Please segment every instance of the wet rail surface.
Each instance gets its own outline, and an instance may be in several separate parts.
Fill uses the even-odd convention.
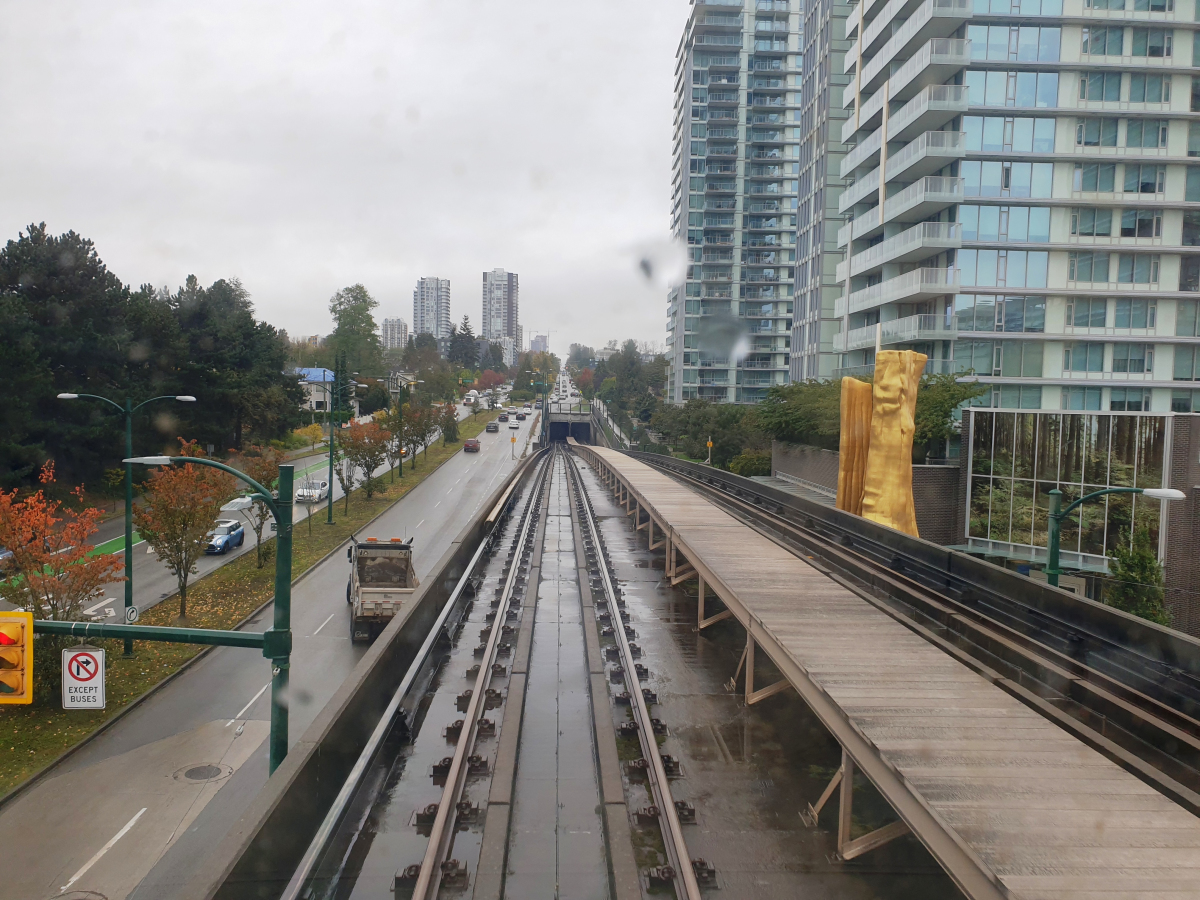
[[[652,551],[583,460],[556,449],[524,485],[510,516],[499,524],[473,578],[474,600],[463,597],[447,619],[445,634],[401,703],[402,712],[301,892],[304,898],[407,898],[418,888],[420,866],[429,856],[452,762],[483,666],[489,672],[461,789],[448,820],[446,853],[430,896],[483,898],[688,896],[676,864],[693,874],[703,895],[745,898],[906,898],[958,896],[956,889],[914,838],[903,838],[850,864],[834,860],[836,811],[809,829],[800,816],[839,765],[839,746],[798,698],[783,693],[751,707],[725,685],[736,669],[743,641],[735,624],[719,623],[696,633],[696,591],[664,579],[662,550]],[[895,817],[865,782],[856,789],[856,832],[867,832]],[[654,721],[652,747],[669,769],[658,793],[638,720],[637,691]],[[684,857],[672,853],[663,802],[677,810]],[[618,760],[617,803],[602,784],[604,759]],[[602,665],[588,664],[598,646]]]

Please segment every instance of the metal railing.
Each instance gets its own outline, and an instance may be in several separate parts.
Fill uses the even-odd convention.
[[[878,341],[880,346],[929,340],[955,340],[957,336],[957,323],[952,319],[948,324],[945,316],[933,315],[914,315],[854,329],[834,337],[833,346],[835,351],[844,352],[871,347]]]
[[[860,274],[893,258],[920,247],[927,246],[934,252],[961,247],[961,224],[946,222],[922,222],[853,256],[848,260],[838,264],[836,278],[844,282],[848,276]]]
[[[968,88],[964,85],[931,85],[926,87],[899,110],[889,117],[888,130],[890,135],[897,135],[907,126],[931,109],[938,109],[957,112],[965,112],[968,106]]]
[[[894,178],[923,156],[956,157],[966,154],[966,132],[928,131],[916,138],[887,160],[888,179]]]
[[[918,294],[958,293],[960,270],[937,268],[919,268],[839,298],[835,302],[835,316],[843,316],[847,310],[852,313],[872,308]]]
[[[934,176],[925,176],[886,200],[884,204],[884,220],[887,221],[907,208],[927,199],[944,201],[948,204],[960,202],[965,198],[965,183],[962,177]]]
[[[894,97],[925,69],[932,65],[965,66],[970,63],[970,41],[965,39],[936,38],[930,40],[905,62],[890,76],[889,93]]]

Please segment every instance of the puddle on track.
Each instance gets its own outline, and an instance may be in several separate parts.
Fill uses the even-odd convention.
[[[961,894],[920,843],[910,835],[848,863],[830,862],[836,847],[837,796],[823,811],[817,829],[806,828],[798,812],[816,801],[840,763],[840,747],[798,696],[788,690],[747,709],[739,693],[730,693],[723,686],[736,669],[745,643],[743,628],[730,619],[696,632],[696,583],[672,587],[663,574],[663,551],[647,551],[645,533],[639,533],[585,463],[580,468],[615,569],[650,676],[642,685],[658,693],[659,704],[652,710],[670,729],[661,750],[680,759],[683,777],[671,781],[674,799],[692,802],[697,809],[697,824],[683,827],[691,856],[706,858],[717,870],[719,890],[704,893],[742,900],[792,900],[796,898],[845,898],[849,900],[916,900],[961,898]],[[856,779],[854,836],[895,819],[887,804],[862,778]],[[634,781],[623,771],[630,809],[653,803],[643,782]],[[638,866],[655,864],[648,835],[658,844],[657,828],[634,828],[642,834]],[[756,685],[765,686],[774,679],[761,657],[756,668]],[[614,707],[614,722],[628,718],[625,707]]]

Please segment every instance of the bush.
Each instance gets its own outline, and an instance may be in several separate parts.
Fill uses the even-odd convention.
[[[746,477],[757,476],[768,476],[772,474],[771,455],[770,451],[758,451],[748,450],[734,457],[729,463],[729,470],[736,474]]]

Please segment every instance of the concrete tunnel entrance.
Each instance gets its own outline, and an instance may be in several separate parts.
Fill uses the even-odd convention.
[[[574,438],[577,442],[591,444],[592,440],[590,423],[578,422],[550,421],[549,426],[549,438],[550,442],[564,441],[569,437]]]

